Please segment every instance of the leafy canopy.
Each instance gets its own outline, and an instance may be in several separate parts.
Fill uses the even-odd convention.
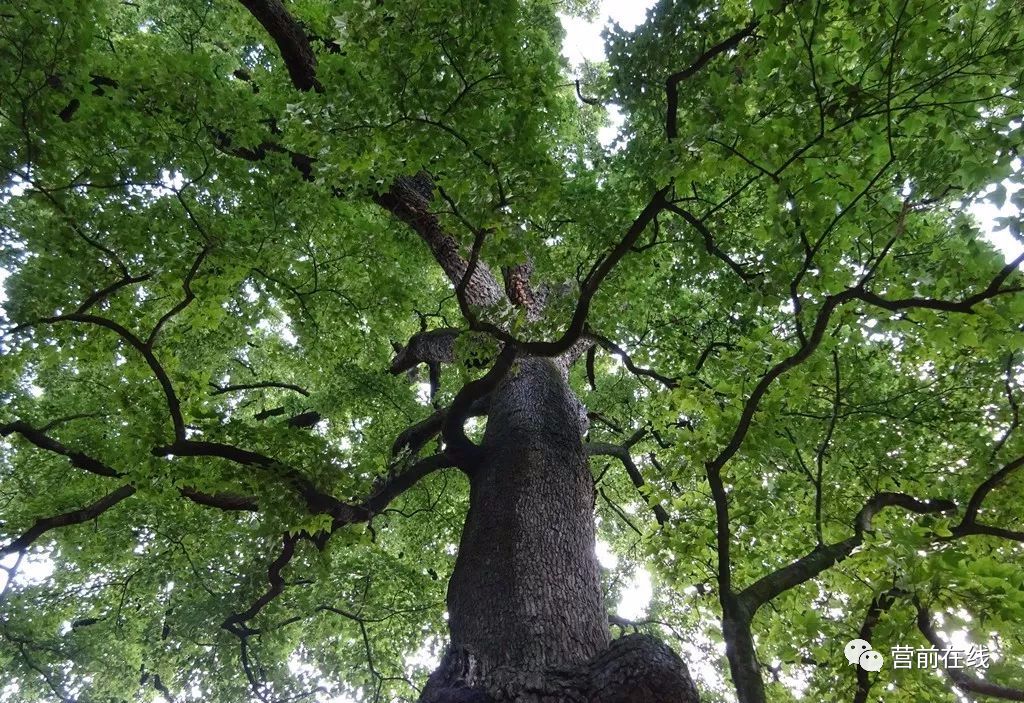
[[[489,232],[479,253],[494,270],[526,260],[554,292],[541,320],[484,310],[480,315],[523,339],[557,339],[573,314],[580,283],[660,192],[658,212],[600,286],[586,322],[602,338],[589,381],[581,362],[571,380],[591,413],[599,538],[618,556],[604,583],[612,605],[639,567],[653,573],[655,592],[642,625],[683,649],[711,701],[728,692],[718,594],[746,592],[770,700],[850,701],[859,684],[841,649],[871,618],[875,649],[928,644],[915,623],[920,612],[995,652],[988,680],[1024,688],[1024,571],[1022,563],[1024,296],[1018,267],[984,238],[968,207],[986,196],[1012,215],[997,223],[1019,245],[1021,192],[1012,184],[1021,140],[1024,15],[1013,0],[823,2],[764,0],[659,3],[637,30],[609,29],[606,64],[589,66],[578,94],[562,57],[557,3],[532,1],[288,2],[316,54],[316,89],[299,90],[274,41],[243,4],[222,0],[25,0],[0,6],[0,161],[3,178],[0,266],[7,272],[0,378],[0,550],[7,575],[0,604],[0,700],[279,700],[312,692],[322,699],[413,700],[446,636],[443,601],[468,497],[459,473],[433,470],[346,522],[336,502],[358,507],[410,470],[416,457],[391,451],[396,435],[431,414],[422,379],[387,373],[392,347],[424,328],[467,327],[451,285],[416,234],[374,201],[397,178],[428,169],[438,189],[431,205],[467,253],[476,231]],[[877,679],[888,701],[959,700],[935,671],[884,669]],[[434,404],[444,408],[478,369],[446,369]],[[613,149],[595,139],[611,102],[627,117]],[[494,348],[480,333],[459,342],[460,355]],[[777,576],[794,563],[804,569],[792,583]]]

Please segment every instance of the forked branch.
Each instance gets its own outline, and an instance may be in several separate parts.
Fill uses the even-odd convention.
[[[675,139],[678,135],[678,96],[679,84],[693,76],[699,72],[716,57],[735,48],[746,38],[753,35],[759,23],[754,19],[741,29],[705,51],[683,70],[671,74],[666,81],[667,110],[666,119],[666,135],[669,140]]]
[[[955,502],[945,499],[920,500],[903,493],[882,492],[870,497],[858,513],[853,523],[854,535],[840,542],[827,545],[818,545],[810,552],[787,565],[761,578],[739,593],[739,599],[752,614],[763,605],[787,591],[815,577],[835,564],[848,558],[856,547],[862,545],[865,534],[871,530],[873,518],[883,509],[889,507],[899,507],[917,514],[935,514],[955,510]]]

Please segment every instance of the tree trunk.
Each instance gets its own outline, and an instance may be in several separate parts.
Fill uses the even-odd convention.
[[[755,649],[750,622],[750,613],[738,612],[738,606],[731,604],[724,608],[723,625],[723,634],[726,644],[726,654],[739,703],[766,703],[765,690]]]
[[[559,366],[547,359],[520,358],[493,394],[483,445],[484,459],[471,476],[469,509],[447,598],[452,645],[422,694],[421,703],[554,703],[558,701],[586,701],[596,703],[694,703],[699,700],[684,663],[666,646],[652,637],[635,635],[610,643],[596,555],[593,517],[594,489],[582,444],[586,421],[583,407],[571,391]]]

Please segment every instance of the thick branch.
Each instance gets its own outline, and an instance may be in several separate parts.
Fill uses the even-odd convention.
[[[432,364],[443,363],[450,363],[455,360],[454,346],[460,330],[452,328],[443,328],[414,334],[406,346],[394,344],[396,353],[389,368],[389,372],[396,375],[414,368],[422,363]]]
[[[715,512],[717,574],[720,592],[719,596],[723,606],[733,599],[731,576],[731,533],[728,495],[722,477],[721,467],[708,464],[705,468]]]
[[[136,492],[136,488],[131,485],[124,485],[83,508],[54,516],[38,519],[29,529],[20,536],[0,549],[0,557],[10,554],[24,551],[37,539],[47,532],[57,528],[83,523],[96,518]]]
[[[439,409],[423,420],[412,425],[399,434],[392,446],[392,455],[397,456],[405,449],[411,454],[416,454],[432,438],[440,433],[449,412],[449,407]],[[489,398],[485,396],[475,401],[468,412],[467,417],[473,417],[487,414],[489,407]]]
[[[23,421],[16,421],[0,427],[0,436],[5,437],[13,433],[17,433],[38,448],[66,457],[74,467],[79,468],[94,474],[107,477],[122,477],[122,473],[87,455],[70,449],[58,441],[50,437],[41,430],[34,427]]]
[[[488,267],[482,261],[475,264],[467,282],[462,285],[470,264],[462,256],[458,242],[441,227],[439,219],[428,207],[435,187],[428,174],[421,172],[414,177],[398,177],[387,192],[373,196],[376,203],[410,226],[427,244],[452,283],[466,293],[460,297],[460,304],[464,309],[466,304],[481,307],[488,307],[500,301],[505,295]],[[645,229],[666,205],[665,196],[672,186],[667,186],[656,193],[627,230],[622,240],[594,266],[584,281],[576,307],[568,327],[557,341],[518,341],[504,330],[486,322],[481,322],[473,327],[487,332],[506,344],[515,343],[520,350],[531,355],[553,358],[560,356],[579,340],[584,331],[590,305],[602,282],[616,265],[633,247]],[[269,149],[258,152],[231,150],[233,155],[253,161],[262,161]],[[303,175],[310,181],[313,158],[301,154]],[[292,154],[294,164],[296,154]]]
[[[871,641],[874,631],[883,613],[887,612],[894,604],[898,595],[904,594],[900,589],[893,588],[877,595],[871,602],[862,625],[858,634],[859,638],[869,642]],[[862,667],[857,666],[857,687],[853,703],[866,703],[872,683],[868,675],[868,671]]]
[[[953,530],[955,535],[959,529],[965,530],[978,527],[977,522],[977,517],[983,503],[990,492],[1006,480],[1012,472],[1024,466],[1024,455],[1007,463],[978,487],[971,496],[961,523]]]
[[[452,457],[454,463],[470,473],[478,460],[479,449],[465,434],[464,424],[476,403],[490,394],[497,386],[511,367],[516,357],[516,350],[514,344],[506,344],[491,369],[483,376],[464,385],[456,395],[444,420],[442,427],[442,436],[447,446],[446,452]]]
[[[221,493],[211,494],[203,492],[191,487],[182,487],[179,492],[184,497],[198,504],[227,511],[246,511],[257,512],[259,507],[254,497],[230,493]]]
[[[300,174],[304,181],[311,182],[315,180],[312,169],[315,159],[305,154],[287,149],[278,143],[268,140],[264,141],[252,148],[235,146],[230,135],[217,130],[210,129],[215,148],[226,154],[252,162],[257,162],[265,160],[269,153],[283,154],[288,156],[292,167]]]
[[[939,499],[922,501],[903,493],[882,492],[872,496],[858,513],[854,521],[855,534],[843,541],[827,545],[818,545],[808,554],[760,579],[741,592],[739,597],[752,613],[761,606],[785,592],[815,577],[833,565],[846,559],[863,541],[864,535],[871,530],[872,521],[875,515],[886,507],[900,507],[917,514],[932,514],[954,510],[956,506],[951,500]]]
[[[156,456],[165,456],[214,457],[224,459],[245,466],[260,468],[280,477],[299,494],[311,514],[327,513],[337,520],[352,522],[357,519],[352,513],[357,509],[318,489],[312,481],[300,471],[279,462],[265,455],[223,443],[204,441],[181,440],[170,445],[152,448],[152,453]]]
[[[1014,530],[978,523],[972,523],[968,524],[960,524],[952,530],[954,537],[960,537],[972,535],[986,535],[1019,542],[1024,542],[1024,531]]]
[[[370,497],[363,501],[360,507],[371,516],[380,513],[395,499],[427,476],[441,469],[455,466],[454,462],[445,454],[437,454],[423,459],[402,471],[391,475]]]
[[[534,291],[530,280],[534,271],[532,260],[518,265],[504,268],[503,273],[506,296],[512,304],[525,310],[527,315],[527,319],[532,321],[540,318],[544,307],[544,299]]]
[[[280,0],[240,0],[241,4],[257,19],[275,42],[289,73],[292,83],[301,91],[315,90],[322,93],[322,87],[317,80],[316,75],[317,62],[308,38],[300,25],[290,14]]]
[[[148,280],[152,278],[152,274],[145,274],[140,276],[132,276],[126,275],[114,283],[102,289],[96,291],[84,300],[80,306],[76,309],[75,313],[83,313],[93,306],[107,298],[121,288]]]
[[[283,538],[282,550],[279,555],[268,567],[268,580],[270,585],[267,591],[258,598],[244,612],[232,614],[222,623],[222,627],[242,637],[247,636],[251,632],[244,624],[253,618],[269,603],[283,592],[285,583],[282,573],[283,569],[289,564],[294,555],[299,536],[297,533],[288,533]]]
[[[73,466],[97,475],[112,478],[124,477],[125,473],[117,470],[106,464],[84,453],[72,450],[49,436],[41,429],[37,429],[22,421],[16,421],[0,427],[0,436],[5,437],[13,433],[17,433],[38,448],[66,457]],[[197,503],[226,510],[258,510],[255,499],[250,497],[229,493],[208,494],[189,487],[182,487],[179,491],[183,497]]]
[[[632,249],[636,242],[649,225],[666,205],[665,197],[671,186],[666,186],[655,193],[647,204],[634,220],[619,243],[596,264],[584,280],[574,313],[566,330],[558,340],[549,342],[540,341],[518,342],[519,349],[530,354],[545,357],[556,357],[568,350],[583,335],[591,303],[603,282],[622,258]]]
[[[122,325],[112,320],[94,315],[74,313],[40,320],[41,323],[52,324],[63,322],[75,322],[91,324],[107,329],[113,332],[142,356],[158,381],[164,393],[173,424],[175,437],[183,440],[185,436],[185,425],[180,407],[180,403],[169,377],[161,364],[154,354],[151,347]]]
[[[349,524],[366,521],[385,509],[392,501],[425,477],[438,470],[455,465],[445,455],[441,454],[426,458],[409,467],[404,471],[393,474],[369,497],[358,506],[350,506],[347,515],[336,516],[331,528],[331,533]],[[293,557],[297,543],[302,535],[289,533],[284,536],[281,553],[268,567],[269,588],[244,611],[230,615],[221,625],[243,639],[257,632],[244,624],[252,619],[268,604],[282,593],[286,585],[282,573]]]
[[[456,287],[460,286],[469,267],[455,239],[444,231],[436,215],[427,209],[434,189],[429,175],[421,172],[414,177],[399,177],[387,193],[374,195],[374,201],[414,229],[429,246],[435,258]],[[557,341],[518,341],[504,330],[484,321],[475,326],[507,344],[514,343],[524,352],[538,356],[553,358],[567,351],[583,334],[591,302],[602,282],[625,254],[629,252],[648,225],[666,205],[665,196],[672,186],[666,186],[655,194],[631,225],[618,245],[595,265],[585,280],[570,325]],[[487,307],[501,300],[504,294],[487,266],[480,262],[474,268],[465,289],[466,295],[461,297],[460,304]],[[305,155],[292,153],[293,165],[300,156],[303,167],[298,166],[307,180],[312,180],[311,169],[314,159]],[[231,150],[227,153],[252,161],[262,161],[269,149],[262,149],[258,152]]]
[[[422,171],[415,176],[396,178],[388,192],[374,196],[375,201],[413,229],[425,242],[453,285],[464,290],[463,300],[470,305],[485,308],[498,303],[504,296],[501,288],[488,267],[482,262],[477,262],[465,283],[470,263],[462,256],[459,245],[455,238],[444,230],[437,215],[430,208],[435,186],[430,176]]]
[[[1024,288],[1018,286],[1006,288],[1001,287],[1003,283],[1024,261],[1024,254],[1022,254],[1002,268],[998,274],[984,290],[956,301],[921,297],[913,297],[898,299],[887,299],[872,292],[857,288],[854,297],[870,304],[892,311],[899,311],[909,309],[930,309],[939,311],[965,313],[974,313],[974,306],[984,301],[1000,295],[1023,292]]]

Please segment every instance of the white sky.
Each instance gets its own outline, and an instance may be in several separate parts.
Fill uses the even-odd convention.
[[[618,22],[624,29],[631,30],[644,21],[647,11],[654,3],[650,0],[638,0],[633,2],[620,0],[602,0],[598,14],[598,19],[591,22],[575,17],[562,16],[562,22],[566,35],[563,45],[562,54],[575,66],[586,60],[598,61],[604,59],[604,45],[601,33],[607,22]]]
[[[575,71],[586,61],[599,61],[605,58],[604,41],[601,35],[608,23],[613,22],[617,23],[627,30],[631,30],[644,21],[648,9],[654,4],[653,0],[638,0],[634,2],[619,0],[602,0],[599,7],[598,19],[589,22],[580,18],[562,15],[561,18],[566,34],[563,44],[562,54],[567,58]],[[608,112],[610,123],[599,131],[599,140],[606,147],[610,146],[623,119],[622,114],[616,105],[609,105]]]

